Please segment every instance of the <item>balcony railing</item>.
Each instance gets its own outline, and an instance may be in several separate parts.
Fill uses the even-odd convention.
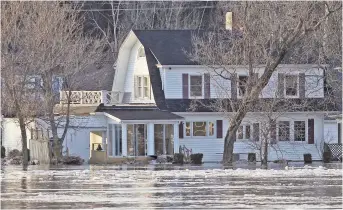
[[[122,92],[112,91],[107,91],[103,90],[101,91],[61,91],[60,94],[60,104],[64,104],[68,103],[68,97],[70,93],[70,104],[93,105],[97,105],[101,103],[108,106],[109,105],[119,104],[122,100],[123,94]]]

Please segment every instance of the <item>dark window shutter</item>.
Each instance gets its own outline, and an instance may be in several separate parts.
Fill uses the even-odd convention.
[[[278,75],[278,97],[280,98],[284,98],[284,74],[280,73]]]
[[[300,73],[299,76],[299,98],[305,98],[305,73]]]
[[[179,127],[179,138],[183,138],[184,129],[183,128],[183,122],[180,122]]]
[[[253,123],[253,140],[255,141],[259,141],[260,130],[259,129],[259,123]]]
[[[210,74],[204,74],[204,97],[205,99],[209,99],[210,97]]]
[[[342,136],[341,129],[341,123],[338,123],[338,142],[340,145],[342,141],[341,140],[341,136],[342,138],[341,134]]]
[[[270,133],[271,141],[274,143],[276,143],[276,138],[277,140],[276,135],[276,124],[275,120],[271,120],[270,123]]]
[[[217,138],[223,138],[223,120],[217,120],[216,123],[216,128]]]
[[[189,87],[188,80],[189,82],[188,78],[188,74],[182,74],[182,85],[183,95],[183,99],[188,99],[189,97],[189,89],[188,85]]]
[[[314,119],[308,119],[308,144],[314,144]]]
[[[237,99],[237,74],[231,74],[231,98],[233,99]]]

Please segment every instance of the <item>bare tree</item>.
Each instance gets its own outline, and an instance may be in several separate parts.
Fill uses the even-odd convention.
[[[76,82],[76,75],[82,73],[89,65],[94,63],[103,57],[104,51],[104,43],[101,37],[85,33],[84,28],[84,16],[74,7],[70,4],[66,4],[57,2],[22,2],[20,3],[13,3],[24,9],[17,12],[24,17],[20,19],[21,27],[11,33],[6,37],[15,37],[18,32],[23,34],[20,38],[22,45],[13,45],[19,48],[24,53],[20,54],[16,54],[17,58],[24,60],[19,70],[21,75],[27,74],[36,78],[39,82],[35,84],[35,89],[39,96],[34,103],[39,105],[39,117],[46,121],[51,129],[54,145],[54,155],[58,158],[61,154],[61,146],[66,135],[69,126],[70,102],[71,91],[78,85]],[[54,113],[54,108],[59,99],[58,95],[61,88],[61,83],[63,83],[63,90],[68,94],[66,105],[61,113],[63,117],[56,117]],[[65,121],[62,136],[58,135],[58,125],[61,118]],[[12,2],[8,2],[8,8],[12,6]],[[12,76],[15,75],[13,71],[8,75]],[[29,71],[22,71],[27,68]],[[24,100],[19,102],[22,104]],[[18,112],[20,108],[16,110]]]
[[[218,78],[226,80],[231,80],[232,83],[236,83],[236,75],[239,68],[250,75],[245,83],[247,87],[240,100],[234,95],[219,103],[221,105],[216,110],[227,109],[228,106],[234,114],[231,116],[229,127],[226,133],[224,146],[223,161],[224,164],[231,165],[233,160],[233,148],[237,130],[247,113],[253,109],[255,104],[259,101],[259,97],[263,89],[268,83],[273,73],[280,64],[287,63],[303,63],[322,64],[326,62],[318,55],[318,43],[323,44],[323,35],[324,31],[322,26],[326,24],[327,18],[334,14],[339,14],[338,12],[342,6],[340,2],[245,2],[243,3],[237,2],[234,6],[232,10],[234,14],[232,31],[219,30],[206,34],[201,37],[194,37],[194,51],[192,55],[192,59],[200,64],[207,66],[210,72]],[[341,33],[341,28],[337,27],[335,31],[326,34],[327,38],[334,34]],[[263,69],[260,78],[256,76],[259,68]],[[334,56],[340,55],[333,53]],[[224,3],[223,8],[226,8]]]

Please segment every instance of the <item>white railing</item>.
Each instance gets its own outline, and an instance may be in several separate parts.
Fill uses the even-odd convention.
[[[94,105],[97,105],[102,103],[105,105],[110,105],[122,103],[121,102],[123,96],[123,92],[113,91],[107,91],[103,90],[101,91],[70,91],[72,92],[66,91],[61,91],[60,94],[60,104],[66,104],[68,101],[68,97],[70,93],[70,104]]]

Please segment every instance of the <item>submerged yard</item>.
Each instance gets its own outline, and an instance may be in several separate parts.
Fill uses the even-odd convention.
[[[255,169],[255,166],[244,165],[237,169],[224,169],[218,164],[206,164],[202,166],[185,166],[159,165],[137,166],[128,165],[120,166],[96,166],[88,165],[69,167],[30,166],[25,172],[21,167],[3,166],[1,173],[1,208],[28,208],[33,209],[75,208],[79,209],[94,208],[131,208],[135,209],[162,208],[170,209],[179,207],[188,208],[311,208],[342,208],[342,169],[340,164],[303,166],[299,165],[290,166],[285,169],[279,165],[272,165],[270,170]]]

